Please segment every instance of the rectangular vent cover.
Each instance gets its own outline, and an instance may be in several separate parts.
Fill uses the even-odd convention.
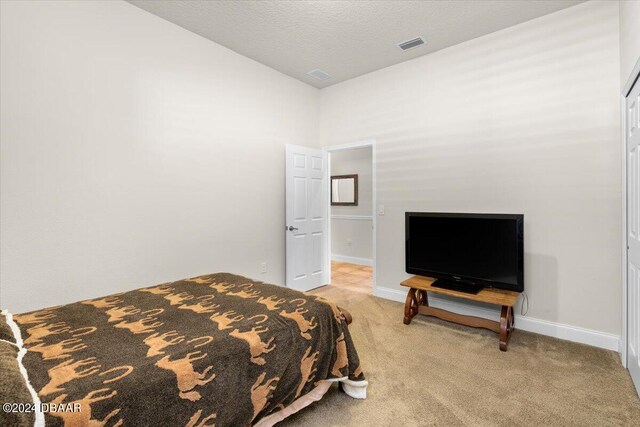
[[[319,80],[325,80],[330,78],[331,76],[327,73],[319,69],[315,69],[313,70],[308,72],[307,74]]]
[[[425,44],[425,42],[422,37],[417,37],[417,38],[403,42],[398,44],[398,47],[403,50],[408,50],[419,46]]]

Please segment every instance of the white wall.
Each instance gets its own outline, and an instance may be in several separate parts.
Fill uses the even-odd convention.
[[[640,60],[640,1],[636,0],[622,0],[620,3],[620,53],[621,75],[621,86],[624,86],[631,74],[633,68],[638,60]]]
[[[282,284],[284,277],[284,235],[280,226],[284,217],[284,144],[317,145],[317,90],[124,2],[1,2],[1,222],[0,305],[18,312],[205,273],[228,271]],[[260,275],[258,263],[268,261],[268,274]]]
[[[331,224],[331,249],[333,255],[359,258],[370,261],[372,257],[372,219],[364,220],[360,218],[348,218],[352,216],[360,217],[365,216],[372,217],[372,150],[370,146],[355,149],[335,151],[331,152],[331,175],[337,175],[358,174],[358,206],[331,206],[332,217]],[[348,240],[352,241],[349,246]]]
[[[377,242],[377,286],[400,290],[399,282],[404,279],[404,211],[495,212],[525,214],[525,285],[530,301],[528,317],[567,324],[613,334],[620,334],[620,279],[621,181],[619,131],[619,35],[617,2],[588,2],[410,61],[356,78],[322,90],[320,102],[320,144],[331,145],[366,139],[376,139],[378,204],[385,205],[387,215],[378,217]]]
[[[637,3],[620,4],[635,12],[618,29],[619,7],[617,2],[590,2],[321,90],[318,112],[318,91],[123,2],[4,2],[0,2],[1,122],[0,305],[18,312],[223,269],[282,284],[284,276],[284,238],[279,227],[284,216],[284,144],[330,145],[372,138],[377,140],[378,201],[386,207],[386,215],[378,218],[378,286],[396,289],[403,278],[403,213],[408,210],[525,213],[526,223],[526,286],[531,301],[528,316],[616,334],[620,333],[619,238],[620,223],[619,82],[637,54]],[[269,262],[269,273],[259,275],[261,261]]]

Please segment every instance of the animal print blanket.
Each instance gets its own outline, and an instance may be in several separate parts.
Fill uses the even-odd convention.
[[[42,403],[65,405],[65,411],[49,411],[44,414],[46,426],[241,426],[254,425],[262,419],[287,407],[326,380],[343,381],[343,386],[367,386],[345,321],[336,305],[320,297],[226,273],[218,273],[13,316],[20,330],[27,351],[22,361],[30,382]]]

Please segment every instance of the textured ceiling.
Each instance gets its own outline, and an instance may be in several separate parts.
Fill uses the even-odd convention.
[[[134,5],[290,76],[320,88],[457,44],[583,2],[580,0],[504,0],[372,1],[220,1],[188,0],[128,0]],[[428,44],[403,52],[396,44],[422,35]],[[326,81],[319,81],[305,74],[317,67],[333,76]]]

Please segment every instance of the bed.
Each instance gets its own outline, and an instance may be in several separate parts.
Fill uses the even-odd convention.
[[[32,312],[12,315],[4,310],[0,327],[0,393],[4,405],[0,424],[63,426],[240,426],[270,426],[322,397],[333,382],[340,382],[340,389],[353,398],[365,398],[367,384],[347,326],[351,317],[332,302],[316,296],[226,273],[217,273]]]

